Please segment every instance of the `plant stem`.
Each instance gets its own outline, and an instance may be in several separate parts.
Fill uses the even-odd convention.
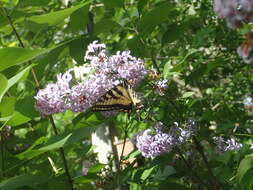
[[[205,155],[203,150],[203,146],[199,143],[196,137],[193,137],[194,142],[196,146],[196,148],[201,156],[204,162],[204,164],[205,164],[210,176],[211,177],[213,182],[212,182],[214,186],[213,189],[215,190],[219,190],[220,188],[219,189],[219,184],[211,169],[211,167],[210,167],[207,159]]]
[[[65,153],[63,148],[60,148],[59,150],[62,158],[65,169],[66,174],[68,179],[68,181],[71,187],[71,190],[74,190],[72,178],[71,178],[67,163]],[[15,34],[15,35],[19,42],[22,48],[25,48],[25,46],[13,23],[11,18],[10,15],[8,15],[6,10],[3,8],[4,11],[8,20],[8,21],[12,28]],[[34,69],[33,68],[31,69],[32,73],[36,86],[36,88],[39,88],[40,85]],[[58,132],[54,122],[54,120],[52,116],[50,116],[50,121],[53,127],[53,128],[55,135],[58,135]],[[33,64],[30,62],[29,60],[29,64]]]
[[[119,169],[120,167],[122,160],[124,152],[126,141],[129,127],[128,124],[129,126],[130,115],[128,112],[128,117],[126,118],[124,132],[124,136],[123,145],[120,157],[119,164]]]
[[[193,181],[194,179],[197,183],[198,180],[199,184],[200,184],[207,187],[207,189],[208,189],[212,190],[213,189],[208,186],[210,185],[205,184],[195,171],[193,170],[190,164],[185,158],[183,154],[179,148],[176,148],[177,152],[178,153],[180,157],[183,161],[185,164],[189,169],[193,175],[192,178],[194,178]]]
[[[74,190],[73,183],[69,170],[67,163],[66,157],[64,151],[64,149],[62,148],[60,148],[59,151],[61,155],[63,162],[65,170],[68,180],[69,183],[71,187],[71,190]],[[53,116],[49,116],[50,121],[52,125],[55,135],[58,135],[58,132],[54,121]]]
[[[4,168],[5,170],[4,163],[4,144],[3,135],[3,131],[1,131],[0,146],[1,144],[1,174],[3,178],[4,176]]]
[[[120,171],[119,162],[118,152],[115,144],[114,137],[115,132],[114,129],[115,131],[115,126],[113,122],[109,121],[108,124],[109,133],[109,137],[111,142],[111,147],[113,156],[114,160],[113,158],[114,163],[113,163],[115,166],[115,172],[119,172]]]
[[[122,150],[120,155],[119,166],[120,167],[122,160],[124,152],[126,142],[127,136],[127,129],[126,131],[125,129],[124,134],[125,132],[124,137]]]
[[[3,8],[4,11],[9,23],[11,26],[15,34],[15,35],[17,38],[22,48],[25,48],[25,46],[22,40],[21,39],[21,38],[16,29],[13,23],[11,18],[7,13],[7,11]],[[39,88],[40,85],[38,80],[34,69],[32,67],[31,71],[35,82],[37,88]],[[33,64],[29,61],[28,62],[30,65]]]

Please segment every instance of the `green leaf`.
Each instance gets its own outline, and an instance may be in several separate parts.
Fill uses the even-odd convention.
[[[50,144],[39,149],[31,150],[30,149],[17,155],[17,158],[22,159],[30,159],[39,155],[46,152],[51,150],[58,149],[64,146],[70,137],[72,135],[70,134],[68,135],[62,139],[61,139],[56,142]]]
[[[88,16],[89,6],[87,5],[77,10],[72,14],[71,13],[70,20],[70,27],[71,31],[75,33],[84,32],[86,30],[86,26],[88,22]]]
[[[151,176],[151,175],[157,167],[158,166],[153,166],[155,167],[152,167],[148,169],[144,170],[144,171],[141,176],[141,179],[144,180],[145,180]]]
[[[137,7],[139,14],[142,13],[143,8],[147,5],[148,1],[149,0],[139,0],[138,3]]]
[[[27,122],[31,120],[32,119],[22,114],[17,111],[15,111],[16,98],[12,97],[4,97],[0,103],[0,114],[2,118],[7,118],[9,117],[7,124],[13,126],[21,125],[22,124]]]
[[[95,127],[99,125],[104,122],[105,122],[105,120],[103,116],[100,115],[102,114],[92,112],[92,111],[88,112],[87,112],[79,114],[73,121],[73,126],[74,124],[75,128],[79,128],[89,126]]]
[[[3,97],[4,93],[6,90],[5,90],[8,84],[8,81],[6,77],[2,74],[0,74],[0,103],[1,101],[1,97]]]
[[[173,24],[168,26],[168,30],[163,34],[162,41],[163,46],[164,44],[173,42],[180,39],[181,36],[182,38],[183,32],[183,27],[176,24]]]
[[[97,173],[101,171],[101,169],[105,167],[107,165],[103,164],[101,164],[99,163],[94,165],[90,168],[89,169],[88,173]]]
[[[249,154],[251,155],[248,155],[240,162],[237,173],[238,186],[240,190],[251,190],[253,186],[253,154]]]
[[[89,41],[83,38],[78,38],[80,39],[72,40],[74,41],[70,42],[69,47],[69,51],[70,55],[78,64],[79,65],[84,63],[84,61],[85,51],[84,51],[87,46],[89,42]]]
[[[170,4],[166,2],[167,3],[162,3],[162,4],[156,7],[143,16],[140,21],[138,25],[138,27],[139,31],[146,34],[150,34],[154,28],[156,26],[164,22],[167,18],[170,11],[172,10],[173,6]]]
[[[14,111],[14,112],[11,119],[7,122],[7,124],[12,126],[16,126],[26,123],[32,119],[28,117],[27,117],[16,111]]]
[[[74,178],[74,182],[78,184],[81,183],[88,183],[93,182],[97,179],[97,175],[91,174],[87,174],[89,175],[76,177]]]
[[[101,33],[108,33],[112,31],[110,30],[116,29],[120,29],[121,27],[121,25],[114,21],[110,19],[103,19],[99,21],[95,24],[94,29],[94,33],[97,35]]]
[[[90,134],[97,128],[93,127],[82,127],[70,133],[52,137],[53,138],[49,139],[47,143],[42,147],[38,149],[34,149],[30,150],[30,149],[17,155],[17,158],[22,159],[30,159],[48,151],[55,150],[73,143],[79,141],[84,138],[90,136]]]
[[[23,7],[34,6],[32,7],[39,6],[47,6],[49,4],[50,0],[34,0],[36,1],[32,0],[22,0],[20,1],[19,1],[18,5],[19,7]]]
[[[0,0],[0,4],[3,3],[3,5],[8,7],[12,8],[16,6],[18,4],[19,0]]]
[[[26,96],[26,97],[17,101],[15,106],[15,110],[22,114],[23,115],[30,118],[31,119],[36,118],[34,117],[38,117],[40,116],[38,112],[35,108],[35,100],[34,96]]]
[[[13,116],[8,116],[6,117],[2,117],[0,118],[0,122],[6,122],[10,120]]]
[[[102,0],[106,7],[111,8],[119,7],[123,7],[124,5],[124,0]]]
[[[14,111],[15,101],[16,103],[16,98],[12,97],[4,97],[0,103],[0,113],[1,117],[8,117],[12,115],[13,115]]]
[[[41,175],[37,175],[26,174],[22,175],[10,178],[0,183],[0,190],[10,190],[15,189],[28,185],[40,184],[44,183],[49,180],[49,176]]]
[[[169,176],[175,174],[176,172],[175,168],[171,166],[166,166],[163,168],[159,168],[158,172],[155,174],[154,179],[155,180],[164,180]]]
[[[196,93],[192,92],[187,92],[183,94],[182,97],[183,98],[187,98],[191,97]]]
[[[132,152],[127,156],[130,158],[135,158],[142,153],[138,150],[136,150]]]
[[[0,103],[2,99],[2,98],[7,91],[15,84],[19,81],[25,76],[28,74],[32,66],[29,66],[23,70],[8,80],[7,85],[4,90],[0,93]]]
[[[85,6],[89,6],[90,1],[86,2],[76,6],[62,10],[53,12],[47,14],[32,16],[27,20],[34,22],[38,24],[47,24],[49,26],[53,26],[63,22],[65,18],[66,18],[72,14],[72,13],[81,8]],[[84,18],[82,19],[86,19],[88,18]]]
[[[176,75],[180,75],[180,73],[178,72],[173,72],[174,67],[169,60],[164,66],[163,72],[163,76],[166,80],[166,77],[168,79],[173,76]]]
[[[190,190],[190,189],[180,184],[172,182],[164,182],[166,183],[162,183],[159,187],[159,190],[176,189],[177,190]]]
[[[8,48],[4,48],[0,49],[0,57],[4,58],[5,59],[0,59],[0,71],[4,70],[12,66],[24,63],[33,59],[36,57],[45,53],[49,50],[45,49],[35,49],[35,50],[23,48],[13,47],[6,47]]]
[[[143,57],[148,56],[148,53],[146,48],[142,41],[141,41],[139,36],[135,36],[135,37],[129,40],[128,41],[127,45],[128,47],[131,51],[133,55],[139,57]]]
[[[4,70],[12,66],[21,64],[31,60],[39,56],[57,49],[65,46],[72,42],[73,40],[80,39],[80,36],[64,41],[63,42],[56,45],[47,49],[37,49],[35,50],[23,48],[13,47],[4,48],[0,49],[0,57],[4,57],[6,59],[1,59],[0,62],[0,71]]]

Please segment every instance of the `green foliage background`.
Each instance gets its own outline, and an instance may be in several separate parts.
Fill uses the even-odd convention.
[[[144,59],[147,69],[157,68],[160,78],[168,79],[169,86],[164,97],[156,94],[151,86],[153,81],[147,78],[137,91],[144,93],[146,110],[142,114],[154,114],[153,119],[164,123],[169,126],[176,122],[183,123],[190,118],[197,119],[200,127],[197,138],[201,143],[214,176],[211,176],[196,146],[191,142],[180,151],[191,165],[191,171],[175,151],[152,160],[142,158],[140,154],[131,155],[143,162],[137,168],[130,166],[117,172],[110,171],[110,179],[101,179],[104,183],[103,189],[129,189],[133,190],[154,189],[212,189],[214,182],[221,189],[252,189],[253,154],[250,148],[252,135],[252,114],[243,107],[242,100],[252,93],[253,76],[250,65],[243,63],[236,53],[237,47],[242,43],[244,30],[230,30],[224,21],[215,16],[211,0],[180,0],[176,1],[152,0],[89,0],[91,1],[75,0],[66,5],[58,0],[0,0],[0,128],[3,135],[4,126],[11,125],[14,132],[7,140],[1,142],[1,177],[0,190],[23,189],[28,190],[36,189],[40,190],[71,189],[67,180],[59,148],[63,147],[73,181],[76,189],[96,189],[93,183],[100,179],[96,174],[105,166],[95,163],[86,177],[81,175],[82,160],[92,160],[96,156],[91,153],[92,146],[81,142],[88,139],[97,126],[108,121],[116,126],[119,137],[123,138],[124,134],[123,130],[125,114],[109,119],[96,113],[88,112],[76,114],[70,112],[54,115],[55,123],[59,131],[59,135],[54,135],[49,119],[41,117],[34,107],[34,97],[38,89],[55,80],[58,73],[63,72],[74,66],[73,60],[79,65],[87,64],[83,58],[88,44],[94,40],[107,44],[111,53],[129,49],[133,55]],[[236,136],[243,145],[240,151],[227,153],[220,155],[216,153],[212,137],[220,135],[226,137]],[[145,122],[131,118],[131,129],[127,134],[130,138],[137,132],[152,126],[151,122]],[[194,170],[204,183],[194,180]],[[48,158],[52,159],[58,171],[53,170]],[[34,79],[34,73],[38,80],[38,84]]]

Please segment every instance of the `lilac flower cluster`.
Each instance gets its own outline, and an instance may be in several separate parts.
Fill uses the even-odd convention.
[[[229,151],[238,150],[242,147],[242,144],[238,143],[235,138],[227,139],[229,140],[224,140],[224,138],[222,137],[213,137],[214,141],[217,146],[217,148],[216,146],[217,152],[222,153]]]
[[[252,109],[253,107],[253,101],[252,97],[246,97],[243,101],[243,103],[245,107],[245,108]]]
[[[44,115],[49,115],[55,113],[62,112],[66,110],[66,100],[67,94],[71,93],[70,92],[69,83],[71,81],[72,77],[69,71],[62,75],[61,73],[57,75],[57,81],[56,83],[52,83],[47,85],[46,88],[39,90],[35,98],[37,101],[36,106],[43,116]]]
[[[3,127],[1,132],[0,139],[0,143],[1,143],[6,140],[12,135],[13,135],[13,128],[11,126],[7,125]]]
[[[159,80],[155,83],[155,87],[156,91],[160,96],[164,96],[165,94],[166,89],[167,91],[168,86],[167,82],[169,81],[166,79],[162,79],[164,80]]]
[[[237,53],[238,53],[241,58],[242,56],[243,61],[248,64],[249,64],[253,63],[253,53],[252,55],[253,49],[253,32],[252,30],[250,31],[246,34],[246,38],[245,42],[242,43],[237,49]]]
[[[117,52],[116,55],[109,56],[106,50],[106,44],[98,44],[96,40],[88,46],[85,56],[85,60],[90,62],[90,65],[94,71],[87,80],[72,86],[70,84],[72,77],[70,73],[72,70],[67,71],[64,75],[60,74],[57,77],[57,82],[49,84],[45,88],[40,90],[35,97],[37,101],[36,108],[45,116],[69,110],[76,112],[81,112],[92,106],[101,96],[124,80],[128,80],[135,86],[143,79],[147,72],[145,68],[143,61],[135,57],[131,56],[130,51]]]
[[[136,145],[138,149],[142,154],[145,157],[149,158],[153,158],[166,152],[170,152],[175,146],[185,143],[191,136],[195,134],[196,130],[196,126],[194,121],[191,121],[186,125],[185,129],[178,127],[178,123],[175,122],[174,126],[172,126],[168,132],[163,132],[166,130],[164,125],[160,122],[159,122],[154,125],[155,131],[156,132],[152,133],[152,129],[148,129],[136,136]]]
[[[234,28],[241,27],[243,23],[248,23],[253,21],[253,1],[251,0],[214,0],[214,10],[217,15],[222,18],[226,19],[227,23],[230,28]]]

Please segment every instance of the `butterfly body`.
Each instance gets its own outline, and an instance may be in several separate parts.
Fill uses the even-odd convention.
[[[141,103],[141,101],[133,90],[131,86],[125,81],[124,81],[107,92],[92,106],[92,110],[95,111],[112,111],[114,110],[126,112],[130,112],[133,108],[140,109],[144,106]]]

